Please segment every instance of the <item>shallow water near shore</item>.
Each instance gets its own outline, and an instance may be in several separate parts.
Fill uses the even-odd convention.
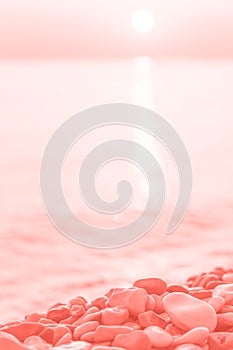
[[[0,61],[1,125],[0,134],[2,147],[0,153],[1,171],[0,194],[0,234],[1,245],[0,258],[1,265],[0,318],[3,322],[21,318],[28,312],[45,310],[56,301],[67,301],[78,294],[89,298],[101,295],[111,287],[128,286],[140,277],[159,275],[173,282],[183,281],[190,275],[220,265],[231,267],[233,263],[232,251],[233,171],[232,161],[233,141],[232,137],[233,61],[188,61],[158,60],[144,59],[115,61]],[[39,184],[40,161],[47,142],[57,127],[68,118],[81,110],[95,105],[110,102],[124,102],[141,104],[153,109],[164,117],[174,126],[186,145],[192,162],[194,180],[192,201],[185,220],[175,233],[169,236],[165,235],[166,217],[162,218],[152,231],[136,242],[123,248],[103,251],[84,248],[70,241],[56,230],[45,213],[41,200]],[[133,211],[121,216],[117,223],[124,224],[140,211],[140,199],[144,200],[143,187],[138,187],[139,195]],[[104,196],[112,192],[111,179],[106,175],[102,186]],[[91,219],[98,226],[104,225],[103,219],[95,214]],[[79,162],[89,139],[81,145]],[[88,220],[90,212],[83,209],[81,215]],[[93,144],[103,138],[100,134],[91,139]],[[115,135],[123,134],[127,136],[128,131],[118,130]],[[164,163],[166,170],[170,169],[166,159]],[[169,191],[173,192],[173,183]]]

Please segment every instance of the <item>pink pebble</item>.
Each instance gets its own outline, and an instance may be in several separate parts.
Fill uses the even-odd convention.
[[[90,349],[95,350],[126,350],[120,347],[118,347],[106,346],[98,345],[93,347]]]
[[[46,327],[39,335],[40,337],[48,343],[51,344],[53,344],[54,332],[54,331],[53,327]]]
[[[209,330],[207,328],[203,327],[197,327],[193,329],[192,329],[186,333],[176,338],[174,342],[174,345],[179,345],[187,343],[192,343],[197,345],[201,345],[205,343],[208,338],[209,334]]]
[[[153,311],[154,311],[158,314],[160,314],[164,312],[165,311],[162,303],[162,298],[159,296],[154,294],[150,296],[153,297],[154,301],[155,301],[155,305]]]
[[[106,341],[104,342],[95,342],[93,346],[98,346],[107,347],[105,346],[110,347],[111,345],[111,341]],[[91,348],[92,350],[92,347]]]
[[[117,292],[112,294],[109,299],[107,303],[107,305],[111,307],[118,306],[127,306],[130,296],[134,293],[135,289],[136,288],[130,288],[132,289],[127,289],[121,290]]]
[[[163,304],[166,312],[169,316],[174,324],[181,328],[181,329],[188,330],[198,327],[205,327],[212,331],[215,329],[217,322],[217,317],[215,311],[209,304],[202,300],[193,297],[184,293],[177,292],[166,295],[163,299]]]
[[[67,350],[88,350],[92,349],[91,344],[89,342],[81,341],[74,341],[76,342],[72,342],[72,344],[63,346],[57,347],[53,349],[60,350],[62,349]]]
[[[53,324],[57,325],[57,322],[51,320],[46,318],[42,318],[39,320],[39,324],[40,323],[47,325],[51,325]]]
[[[134,329],[132,330],[140,330],[141,328],[140,323],[139,325],[138,321],[128,321],[124,323],[121,325],[126,326],[132,328]]]
[[[86,307],[87,301],[86,299],[80,296],[77,297],[70,300],[70,302],[71,305],[81,305],[85,307]]]
[[[57,343],[55,343],[56,346],[60,346],[65,344],[69,344],[72,340],[72,335],[68,333],[66,334],[62,337],[59,339]]]
[[[24,340],[30,336],[34,335],[38,335],[44,330],[45,326],[39,323],[27,322],[23,322],[25,323],[21,323],[14,325],[10,326],[6,326],[2,328],[1,327],[1,332],[5,332],[9,333],[13,335],[19,340],[22,342],[24,342]]]
[[[51,349],[51,346],[46,342],[38,336],[32,336],[25,339],[24,344],[30,346],[34,349],[39,350],[47,350]]]
[[[101,297],[94,299],[91,303],[92,306],[95,306],[101,309],[103,309],[105,307],[108,300],[109,299],[105,296]]]
[[[182,344],[184,345],[180,345],[176,347],[175,346],[175,350],[201,350],[203,349],[199,346],[194,344]]]
[[[213,296],[220,296],[224,298],[226,303],[227,304],[232,301],[233,297],[233,284],[224,284],[216,287],[215,288],[213,292]]]
[[[171,293],[174,292],[179,292],[188,293],[189,291],[186,287],[179,284],[169,284],[167,287],[167,292]]]
[[[191,287],[189,288],[189,292],[194,291],[199,291],[203,290],[203,288],[199,286],[195,286],[197,287]]]
[[[100,322],[102,315],[102,311],[103,310],[99,311],[87,314],[87,313],[84,315],[83,316],[82,322],[85,322],[96,321]]]
[[[95,306],[92,306],[88,308],[85,314],[86,315],[92,314],[98,312],[99,310],[99,308]]]
[[[200,299],[211,298],[212,296],[212,292],[209,290],[200,290],[198,291],[191,291],[189,294],[194,297]]]
[[[214,268],[213,273],[217,273],[218,274],[222,275],[227,272],[222,266],[218,266]],[[213,271],[209,272],[210,273],[212,273],[212,272]]]
[[[133,331],[133,328],[132,328],[125,326],[98,326],[96,330],[95,329],[94,340],[96,342],[100,342],[111,341],[119,334],[124,334],[129,333]]]
[[[224,306],[225,302],[224,298],[223,298],[219,296],[220,297],[215,296],[217,297],[213,297],[208,299],[208,303],[214,308],[216,312],[219,312],[222,308]]]
[[[212,290],[213,289],[220,285],[222,285],[226,283],[222,281],[211,281],[209,282],[208,282],[205,288],[208,289]]]
[[[138,330],[139,331],[134,331],[128,334],[120,334],[116,336],[112,343],[112,346],[126,348],[124,349],[133,350],[138,350],[136,349],[145,350],[150,350],[152,345],[150,340],[148,336],[142,331]]]
[[[233,273],[227,273],[222,276],[222,280],[227,283],[233,283]]]
[[[192,286],[195,287],[200,286],[200,285],[202,281],[206,276],[206,273],[203,273],[197,277],[193,282]]]
[[[3,350],[28,350],[29,348],[25,345],[21,344],[18,339],[14,336],[10,334],[2,332],[0,332],[0,349]]]
[[[219,281],[219,276],[216,274],[207,274],[207,276],[205,276],[202,280],[200,284],[201,287],[205,288],[207,285],[209,283],[213,281]]]
[[[57,326],[53,327],[54,334],[53,339],[53,345],[57,344],[59,342],[60,345],[60,341],[63,337],[63,343],[64,341],[64,339],[70,339],[71,342],[71,332],[69,328],[63,325],[55,325]],[[67,337],[64,338],[64,336],[65,336]]]
[[[209,346],[207,342],[206,344],[202,345],[201,348],[203,350],[209,350]]]
[[[107,308],[102,311],[102,323],[105,325],[119,325],[127,321],[129,316],[129,312],[127,308],[117,307],[113,308]]]
[[[130,296],[127,305],[129,312],[131,315],[136,316],[140,313],[141,313],[145,312],[147,300],[147,294],[145,290],[141,288],[139,288],[135,290],[134,291]]]
[[[160,328],[165,328],[166,324],[166,321],[161,317],[152,311],[148,311],[143,313],[142,313],[138,315],[138,319],[141,326],[142,327],[144,328],[152,325],[162,327]]]
[[[92,343],[94,342],[94,336],[95,332],[93,331],[89,332],[88,332],[84,334],[80,337],[80,340]]]
[[[166,290],[167,286],[166,282],[163,279],[159,278],[144,278],[146,279],[141,279],[137,280],[134,284],[135,287],[142,288],[146,290],[148,294],[154,294],[159,295],[163,294]]]
[[[73,340],[79,340],[83,334],[93,331],[99,326],[99,322],[95,321],[92,321],[88,322],[78,326],[74,329],[73,336]]]
[[[150,295],[148,295],[147,298],[145,310],[147,311],[154,310],[155,306],[155,299]]]
[[[25,321],[28,322],[37,322],[44,316],[38,313],[32,313],[25,316]]]
[[[173,337],[167,332],[163,329],[159,327],[155,326],[150,326],[144,329],[145,334],[149,337],[153,347],[164,348],[169,347],[173,342]]]
[[[52,320],[58,323],[62,320],[70,316],[72,316],[71,315],[70,311],[68,307],[60,306],[60,307],[49,309],[47,313],[47,318]]]
[[[1,329],[3,327],[15,325],[24,323],[22,322],[24,321],[11,321],[9,322],[8,322],[3,325],[1,325]]]
[[[170,322],[170,318],[166,312],[164,312],[159,315],[159,316],[164,319],[164,320],[166,323],[166,324]]]
[[[233,333],[225,332],[216,332],[211,334],[210,334],[208,342],[209,346],[209,350],[232,350],[233,348]]]
[[[221,313],[232,312],[233,312],[233,306],[231,305],[224,305],[224,306],[220,311]]]
[[[85,311],[85,307],[83,305],[79,305],[75,304],[70,307],[71,316],[75,317],[79,317],[83,315]]]
[[[117,287],[119,288],[112,288],[104,295],[108,298],[109,298],[114,294],[118,293],[124,290],[126,290],[126,288],[121,288]]]
[[[169,334],[174,335],[181,335],[185,332],[182,330],[178,327],[172,324],[168,324],[165,329]]]
[[[226,331],[233,327],[233,313],[231,312],[229,312],[227,313],[218,314],[217,317],[217,324],[216,331]]]
[[[187,278],[187,282],[194,282],[198,276],[199,275],[192,275]]]

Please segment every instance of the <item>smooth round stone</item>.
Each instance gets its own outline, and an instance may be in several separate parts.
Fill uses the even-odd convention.
[[[208,275],[203,278],[200,284],[201,287],[205,288],[207,285],[209,283],[213,281],[219,281],[219,276],[217,274],[213,274],[209,273]]]
[[[152,311],[147,311],[147,312],[139,314],[138,317],[139,324],[140,324],[142,328],[146,328],[146,327],[154,325],[155,326],[162,327],[160,328],[165,328],[166,324],[166,321],[161,317]]]
[[[171,284],[167,286],[167,292],[171,293],[172,292],[179,292],[188,293],[189,291],[186,287],[179,284]]]
[[[216,332],[211,334],[210,334],[208,342],[209,346],[209,350],[229,350],[233,349],[233,333],[227,332]]]
[[[19,323],[14,325],[6,326],[5,326],[1,329],[2,333],[3,331],[13,335],[19,340],[22,342],[24,342],[24,340],[30,336],[37,335],[39,335],[45,328],[45,326],[39,323],[29,322],[22,322],[24,323]]]
[[[53,341],[53,345],[58,345],[66,344],[62,342],[66,341],[69,342],[72,338],[71,336],[71,332],[69,328],[63,325],[57,325],[53,327],[54,332]],[[70,340],[68,340],[69,338]]]
[[[73,332],[73,340],[80,340],[81,336],[89,332],[96,330],[96,329],[99,325],[99,322],[95,321],[89,321],[91,322],[87,322],[76,327]]]
[[[145,327],[144,331],[149,338],[151,342],[153,347],[164,348],[168,347],[172,344],[173,340],[173,337],[167,332],[163,329],[159,327],[155,326],[150,326],[146,328]]]
[[[143,350],[150,350],[152,345],[150,340],[148,336],[142,331],[141,330],[137,330],[132,332],[128,334],[120,334],[116,336],[112,343],[112,346],[126,348],[124,349],[130,350],[134,350],[138,349]]]
[[[184,293],[177,292],[166,295],[163,299],[163,304],[166,312],[169,316],[171,320],[175,325],[184,330],[189,330],[198,327],[207,327],[211,333],[215,329],[217,322],[217,318],[215,310],[206,302],[202,300],[193,297]]]
[[[82,341],[78,341],[76,342],[75,340],[75,342],[57,347],[52,348],[53,350],[57,349],[55,350],[90,350],[91,348],[91,344],[87,342]]]
[[[126,350],[120,347],[105,346],[101,345],[98,345],[93,347],[90,349],[95,350]]]
[[[225,312],[227,313],[218,314],[217,317],[217,324],[216,331],[227,331],[231,328],[233,327],[233,312]]]
[[[154,310],[155,306],[155,299],[150,295],[147,296],[146,306],[145,310],[148,311]]]
[[[111,307],[119,306],[119,305],[123,306],[127,306],[130,296],[135,292],[135,288],[132,288],[128,289],[124,289],[117,292],[114,292],[109,298],[108,302],[106,302],[107,305]]]
[[[134,286],[140,288],[142,288],[146,290],[148,294],[154,294],[159,295],[163,294],[166,290],[167,286],[166,282],[163,279],[159,278],[143,278],[145,279],[140,279],[136,281],[135,280]]]
[[[147,300],[147,294],[145,290],[141,288],[137,288],[130,296],[127,305],[127,307],[131,315],[136,316],[140,313],[141,313],[145,312]]]
[[[219,312],[223,307],[225,303],[225,299],[219,296],[215,296],[217,297],[213,297],[208,299],[208,303],[214,308],[216,312]]]
[[[95,330],[94,339],[95,342],[101,342],[112,341],[118,334],[122,334],[129,333],[134,330],[130,327],[124,326],[105,326],[101,325]]]
[[[127,321],[127,320],[129,316],[129,312],[127,308],[124,308],[117,307],[113,308],[105,308],[102,312],[102,323],[105,325],[119,325]]]
[[[176,347],[175,346],[175,350],[201,350],[203,349],[199,346],[194,344],[189,343],[187,344],[180,345]]]
[[[209,330],[207,328],[203,327],[197,327],[180,336],[174,341],[174,345],[179,345],[189,343],[200,345],[204,344],[208,338],[209,334]]]
[[[0,349],[3,350],[28,350],[29,348],[25,345],[21,344],[16,337],[10,334],[2,332],[0,332]]]
[[[69,333],[68,333],[64,335],[55,343],[56,346],[60,346],[65,344],[69,344],[72,340],[72,335]]]
[[[213,296],[219,296],[224,298],[227,305],[229,303],[233,300],[233,283],[231,284],[225,284],[217,286],[213,291]]]
[[[167,325],[165,329],[168,333],[174,336],[181,335],[183,334],[183,330],[182,330],[178,327],[173,324],[172,325],[171,323]]]
[[[222,278],[223,281],[229,283],[233,283],[233,273],[227,273],[223,275]]]
[[[220,310],[222,314],[223,313],[233,312],[233,305],[224,305],[224,307]]]
[[[41,338],[38,336],[31,336],[27,338],[26,338],[24,342],[24,345],[26,345],[33,349],[42,350],[47,350],[51,349],[51,346]]]

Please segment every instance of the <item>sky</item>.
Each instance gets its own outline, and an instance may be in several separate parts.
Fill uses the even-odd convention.
[[[143,55],[158,57],[177,57],[226,58],[233,57],[233,0],[111,0],[48,0],[33,1],[29,0],[10,0],[6,1],[0,0],[0,58],[10,59],[27,58],[76,58],[83,57],[98,58],[131,57]],[[135,12],[143,10],[149,11],[149,18],[140,13],[135,26]],[[142,32],[143,27],[151,21],[153,22],[148,31]]]

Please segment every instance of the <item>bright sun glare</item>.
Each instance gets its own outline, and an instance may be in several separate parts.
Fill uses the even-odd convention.
[[[133,29],[139,32],[149,32],[154,26],[154,17],[152,13],[148,10],[138,10],[140,11],[136,11],[132,16],[131,22]]]

